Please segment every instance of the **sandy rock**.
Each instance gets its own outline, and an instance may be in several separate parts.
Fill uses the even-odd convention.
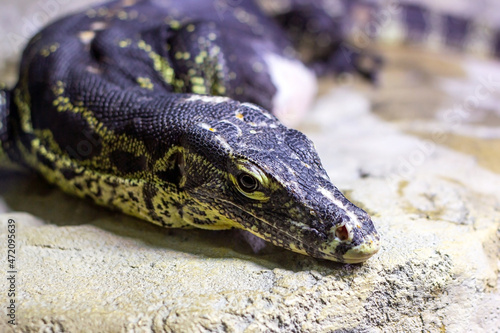
[[[499,264],[500,258],[500,175],[494,165],[500,164],[500,151],[491,148],[500,140],[498,91],[489,95],[494,107],[480,120],[467,119],[455,126],[443,115],[448,106],[474,93],[475,82],[486,72],[499,75],[498,64],[453,58],[461,72],[437,65],[441,59],[420,63],[417,69],[403,60],[418,56],[413,51],[391,50],[388,54],[389,63],[381,87],[377,90],[358,84],[325,88],[310,116],[300,127],[315,142],[324,164],[334,182],[352,200],[371,214],[383,240],[382,251],[362,265],[339,264],[315,259],[273,247],[257,256],[231,232],[212,232],[196,230],[168,230],[97,207],[87,202],[65,195],[30,173],[1,169],[0,174],[0,242],[5,259],[8,219],[16,221],[17,326],[9,325],[6,315],[0,316],[0,331],[87,332],[91,331],[134,332],[500,332]],[[432,100],[420,114],[416,102],[420,95]],[[464,138],[488,149],[465,150]],[[408,84],[406,78],[416,72],[427,74]],[[463,87],[460,96],[454,95],[450,81]],[[422,77],[427,80],[420,90],[412,90]],[[1,292],[6,295],[7,281],[2,279]],[[399,113],[406,103],[414,109]],[[3,272],[9,271],[4,259],[1,265]],[[1,306],[5,309],[7,298],[2,296]]]

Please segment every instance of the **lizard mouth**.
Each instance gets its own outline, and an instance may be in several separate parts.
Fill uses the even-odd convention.
[[[241,228],[246,230],[258,237],[270,242],[278,246],[287,248],[291,251],[323,259],[346,263],[360,263],[365,261],[379,251],[380,247],[380,241],[378,235],[365,236],[365,240],[360,244],[354,247],[349,248],[344,254],[335,253],[335,250],[342,240],[338,240],[333,244],[323,244],[328,248],[329,246],[331,250],[319,249],[323,246],[315,246],[311,244],[307,244],[295,235],[276,227],[276,226],[248,211],[233,202],[222,199],[218,200],[238,209],[250,218],[257,220],[270,229],[274,231],[275,235],[281,235],[282,241],[278,244],[274,243],[275,239],[267,237],[261,230],[260,232],[245,227],[241,224]],[[347,232],[340,227],[339,235],[343,238],[348,237],[343,234]]]

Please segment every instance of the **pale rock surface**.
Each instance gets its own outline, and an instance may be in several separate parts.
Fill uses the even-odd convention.
[[[8,325],[5,313],[8,285],[4,278],[0,284],[1,302],[0,331],[47,332],[433,332],[500,332],[499,266],[500,262],[500,132],[499,87],[495,87],[473,114],[483,114],[483,119],[463,119],[456,124],[444,116],[447,109],[471,96],[480,79],[492,74],[496,83],[500,81],[499,64],[450,57],[445,60],[399,50],[387,52],[388,63],[379,90],[357,84],[323,88],[314,109],[301,128],[316,144],[325,166],[334,182],[352,200],[370,213],[383,239],[382,251],[362,265],[346,265],[317,260],[274,247],[257,256],[229,232],[220,232],[168,230],[96,207],[89,203],[63,194],[34,175],[2,169],[0,173],[0,244],[2,273],[7,271],[6,253],[7,221],[12,218],[17,222],[17,326]],[[449,84],[462,86],[458,96]],[[16,29],[5,24],[2,18],[3,29]],[[481,108],[487,99],[491,108]]]

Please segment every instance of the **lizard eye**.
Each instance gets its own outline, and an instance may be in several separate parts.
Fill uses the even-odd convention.
[[[237,164],[230,167],[229,177],[231,181],[240,194],[250,199],[262,202],[264,202],[270,199],[269,192],[269,187],[270,181],[267,175],[257,166],[247,161],[241,160]]]
[[[249,193],[253,192],[257,190],[259,186],[259,183],[257,179],[251,175],[247,173],[240,173],[237,178],[239,187],[245,192]]]

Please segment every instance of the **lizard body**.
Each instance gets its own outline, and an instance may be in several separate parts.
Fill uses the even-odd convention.
[[[368,78],[375,79],[372,70],[361,65],[362,54],[352,51],[347,58],[341,51],[342,33],[338,30],[328,30],[330,35],[322,37],[323,28],[304,30],[306,37],[293,29],[301,11],[305,20],[324,18],[329,25],[328,15],[304,8],[302,1],[290,1],[291,6],[299,6],[300,12],[289,10],[274,17],[252,1],[243,1],[227,8],[219,7],[219,1],[144,1],[114,1],[62,19],[50,25],[34,36],[24,51],[17,84],[11,91],[1,91],[0,110],[2,152],[12,160],[35,170],[64,191],[165,227],[186,228],[194,227],[214,230],[240,228],[283,248],[320,258],[350,263],[363,262],[379,250],[379,237],[368,214],[348,201],[332,183],[323,168],[312,142],[302,133],[284,126],[273,114],[287,111],[287,101],[292,96],[291,106],[303,101],[297,113],[306,108],[314,87],[295,102],[296,91],[289,92],[279,77],[294,69],[293,80],[305,80],[304,86],[314,86],[314,77],[308,67],[321,74],[345,71],[357,71]],[[297,52],[304,44],[310,49],[308,54]]]

